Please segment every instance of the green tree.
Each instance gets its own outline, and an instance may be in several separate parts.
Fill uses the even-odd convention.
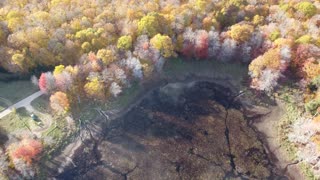
[[[138,32],[140,35],[145,33],[147,35],[150,37],[152,37],[157,34],[161,32],[161,21],[163,18],[157,13],[153,12],[148,14],[142,18],[140,20],[138,23]]]
[[[106,46],[108,42],[108,39],[106,38],[106,34],[104,29],[102,28],[96,28],[98,29],[92,28],[86,28],[88,29],[81,30],[77,32],[76,33],[74,37],[75,39],[79,41],[84,52],[87,53],[91,51],[96,51]]]
[[[281,37],[281,34],[279,30],[277,30],[273,31],[270,35],[269,38],[271,41],[275,41],[277,39]]]
[[[315,99],[313,100],[312,100],[305,104],[305,107],[306,111],[312,114],[315,114],[320,106],[320,99]]]
[[[298,3],[295,7],[298,11],[303,13],[305,16],[309,18],[310,17],[311,17],[317,13],[317,9],[315,5],[314,5],[310,2],[305,1],[303,2]]]
[[[129,36],[122,36],[118,39],[117,46],[118,49],[126,50],[130,50],[132,47],[132,37],[128,35]]]

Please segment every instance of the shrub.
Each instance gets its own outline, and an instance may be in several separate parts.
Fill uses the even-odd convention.
[[[306,111],[312,114],[315,114],[320,105],[320,99],[315,99],[313,100],[312,100],[305,104],[305,107]]]
[[[277,39],[281,37],[281,34],[279,30],[277,30],[273,31],[270,35],[269,38],[271,41],[275,41]]]

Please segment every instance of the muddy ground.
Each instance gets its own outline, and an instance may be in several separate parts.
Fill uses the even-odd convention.
[[[271,162],[265,150],[261,139],[243,114],[243,108],[238,99],[241,93],[233,92],[230,88],[211,82],[186,83],[188,84],[179,83],[169,84],[153,92],[138,105],[122,117],[109,123],[100,136],[95,132],[91,132],[92,139],[86,141],[84,148],[78,150],[72,166],[54,178],[59,179],[129,179],[146,180],[151,179],[155,180],[166,179],[240,179],[287,179]]]

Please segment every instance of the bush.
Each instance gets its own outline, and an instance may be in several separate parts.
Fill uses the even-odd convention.
[[[277,30],[273,31],[270,35],[269,38],[271,41],[275,41],[277,39],[281,37],[281,34],[279,30]]]
[[[315,114],[320,105],[320,99],[315,99],[313,100],[312,100],[305,104],[305,107],[306,111],[312,114]]]
[[[315,77],[313,80],[312,78],[311,84],[314,85],[319,88],[320,86],[320,76]]]

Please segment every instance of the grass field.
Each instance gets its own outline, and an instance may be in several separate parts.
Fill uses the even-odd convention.
[[[243,65],[235,63],[231,64],[228,64],[212,60],[198,61],[191,61],[183,60],[179,58],[169,60],[164,67],[162,74],[170,79],[172,79],[188,75],[189,74],[194,74],[198,76],[203,76],[208,78],[213,77],[217,78],[220,77],[231,76],[234,81],[238,84],[242,81],[244,76],[248,75],[247,67]],[[107,102],[104,109],[108,109],[119,108],[126,106],[134,101],[134,99],[138,96],[141,91],[141,86],[137,83],[132,83],[131,87],[124,89],[120,96],[111,100]]]
[[[0,100],[0,112],[7,108],[7,104],[6,104]]]
[[[37,98],[31,102],[32,107],[38,111],[44,113],[50,113],[51,111],[49,105],[49,96],[47,95],[41,95],[41,96]]]
[[[188,74],[194,74],[198,76],[211,77],[217,77],[215,78],[222,77],[231,76],[234,81],[240,82],[243,78],[245,76],[248,74],[248,68],[244,65],[237,63],[225,63],[213,60],[195,60],[191,61],[185,60],[178,58],[174,59],[172,59],[168,60],[168,61],[164,67],[163,72],[166,75],[170,77],[175,77],[184,76]]]
[[[67,125],[66,120],[65,121],[64,117],[55,117],[54,123],[44,132],[43,132],[42,136],[45,137],[51,136],[54,140],[58,141],[62,140],[67,133],[67,128],[66,130]]]
[[[47,115],[52,115],[49,117],[53,118],[54,123],[42,134],[43,137],[47,137],[49,136],[58,141],[62,140],[65,135],[67,130],[65,129],[67,125],[66,121],[63,116],[56,116],[53,114],[52,114],[49,101],[49,96],[47,95],[43,95],[39,97],[31,102],[31,106],[36,110]]]
[[[38,88],[33,85],[30,81],[13,81],[8,83],[2,82],[0,82],[0,97],[8,100],[12,102],[10,103],[15,103],[24,98],[30,95],[38,90]]]
[[[109,101],[106,107],[107,109],[109,108],[113,109],[114,108],[118,108],[123,107],[127,105],[133,101],[134,99],[139,93],[141,89],[141,88],[138,83],[133,83],[131,86],[131,87],[125,89],[119,97],[113,99],[113,101]]]
[[[9,133],[12,132],[19,130],[28,130],[29,124],[33,121],[28,112],[25,108],[20,108],[15,111],[17,112],[13,112],[4,117],[0,119],[0,127],[2,128]]]
[[[281,90],[277,91],[279,92],[279,98],[284,102],[285,114],[280,120],[278,125],[279,139],[280,142],[282,147],[286,150],[288,157],[292,161],[298,160],[297,153],[299,149],[297,148],[297,144],[294,143],[290,141],[288,137],[290,132],[292,131],[292,126],[299,118],[299,117],[303,116],[304,107],[303,104],[298,102],[302,102],[297,100],[297,96],[301,97],[301,93],[299,93],[299,90],[294,87],[288,86],[290,87],[283,86]],[[303,174],[305,175],[306,179],[315,180],[313,179],[318,179],[313,173],[312,167],[308,164],[302,161],[299,165],[300,168]]]

